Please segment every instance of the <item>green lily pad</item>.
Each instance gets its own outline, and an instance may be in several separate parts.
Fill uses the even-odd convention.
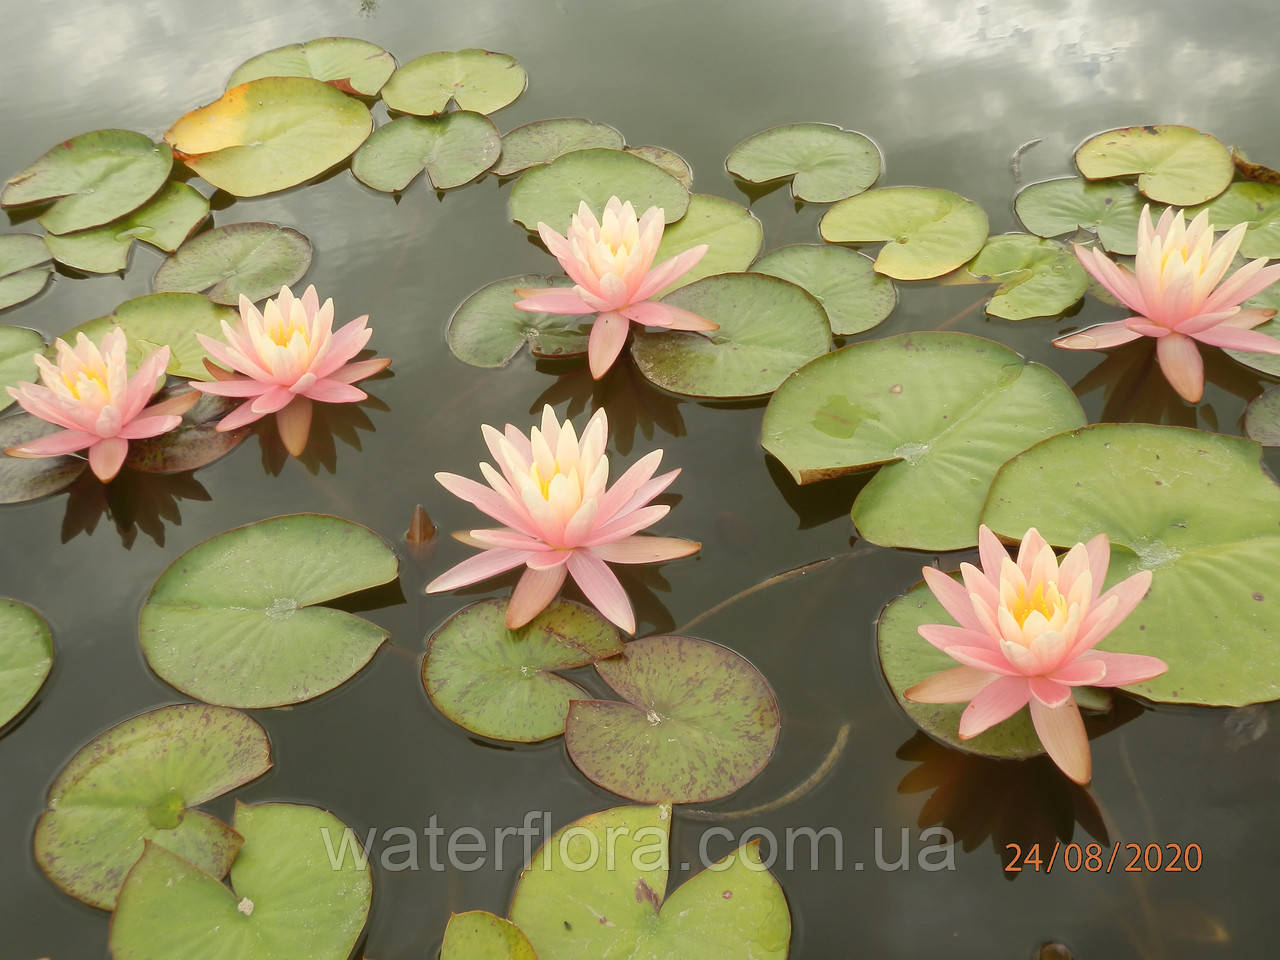
[[[683,883],[666,898],[670,865],[668,849],[672,811],[666,806],[624,806],[589,815],[556,832],[521,874],[509,913],[541,957],[559,960],[598,960],[603,957],[640,958],[647,960],[785,960],[790,949],[791,919],[783,890],[759,859],[759,841],[748,843]]]
[[[514,290],[573,285],[569,278],[534,275],[521,275],[492,282],[470,296],[456,310],[447,328],[447,341],[454,356],[473,366],[491,368],[505,366],[527,342],[535,356],[564,357],[585,354],[594,315],[563,315],[517,310],[513,305],[519,298]]]
[[[1071,389],[1051,369],[1031,362],[998,343],[962,333],[924,332],[855,343],[800,368],[771,398],[762,423],[763,448],[778,458],[798,483],[805,484],[879,467],[877,475],[863,487],[852,507],[852,518],[861,536],[879,545],[941,551],[975,546],[979,516],[990,482],[1003,462],[1039,440],[1086,423],[1083,413]]]
[[[140,240],[166,252],[175,251],[209,215],[209,201],[193,187],[183,183],[169,182],[157,195],[140,209],[120,220],[99,228],[61,236],[51,234],[46,239],[49,250],[58,261],[73,268],[94,273],[110,273],[126,269],[133,241]]]
[[[1272,387],[1250,402],[1245,412],[1244,425],[1246,435],[1264,446],[1280,446],[1280,387]]]
[[[208,375],[202,363],[206,353],[196,338],[197,333],[221,338],[221,320],[234,323],[239,314],[234,309],[211,302],[207,297],[191,293],[158,293],[130,299],[118,306],[114,313],[85,322],[59,335],[71,344],[81,332],[97,343],[114,326],[122,327],[128,338],[127,364],[133,369],[149,354],[160,346],[168,345],[172,351],[167,373],[191,379],[205,379]],[[54,351],[52,347],[47,352],[51,357]]]
[[[1218,232],[1242,223],[1248,223],[1238,254],[1247,258],[1280,258],[1280,185],[1255,182],[1238,182],[1230,185],[1227,190],[1205,206],[1194,211],[1188,211],[1188,216],[1207,208],[1210,221]]]
[[[1059,315],[1079,301],[1087,291],[1089,278],[1074,253],[1055,241],[1025,234],[1006,234],[991,237],[979,253],[951,283],[996,283],[999,287],[986,306],[987,315],[1014,321]]]
[[[482,114],[465,111],[457,111],[433,117],[401,117],[377,129],[352,157],[352,174],[371,188],[385,192],[401,191],[425,169],[434,189],[441,190],[457,187],[476,179],[489,169],[498,158],[502,149],[502,140],[494,124]]]
[[[396,68],[395,58],[381,47],[363,40],[344,37],[326,37],[303,43],[286,45],[251,58],[234,71],[227,83],[228,88],[255,80],[271,77],[308,77],[327,83],[344,92],[365,97],[375,97]]]
[[[435,707],[455,723],[472,732],[493,739],[520,742],[539,742],[563,734],[570,701],[586,694],[581,686],[552,672],[582,666],[622,653],[623,646],[615,628],[591,609],[563,600],[558,601],[517,631],[505,627],[506,599],[489,599],[463,608],[432,634],[421,672],[424,686]]]
[[[214,462],[233,450],[251,432],[248,426],[219,433],[215,426],[244,400],[206,394],[182,416],[182,422],[175,428],[159,436],[131,441],[125,463],[130,468],[141,472],[166,474],[198,469]],[[170,396],[185,392],[190,389],[183,381],[181,386],[165,392]]]
[[[760,774],[772,755],[780,730],[780,712],[771,687],[755,667],[734,651],[709,641],[677,636],[646,637],[626,644],[623,655],[595,663],[597,672],[624,700],[574,700],[570,705],[564,736],[570,760],[593,782],[624,797],[645,802],[693,803],[710,801],[732,793]]]
[[[795,199],[808,202],[825,203],[840,200],[865,191],[879,178],[882,166],[881,154],[875,143],[862,134],[825,123],[792,123],[771,128],[752,135],[732,149],[726,161],[726,169],[731,175],[752,183],[763,183],[792,177],[791,192]]]
[[[526,89],[528,75],[516,59],[506,54],[476,49],[467,49],[455,52],[438,52],[421,56],[399,67],[380,92],[389,109],[421,116],[438,114],[445,111],[451,100],[460,109],[485,114],[493,113],[515,101]]]
[[[36,382],[37,372],[34,357],[37,353],[43,353],[46,346],[41,334],[34,330],[10,325],[0,325],[0,410],[7,408],[13,401],[6,388],[21,382]]]
[[[1249,440],[1178,427],[1137,424],[1100,424],[1050,438],[1009,461],[996,475],[982,519],[997,533],[1019,538],[1031,524],[1054,546],[1069,546],[1106,532],[1112,544],[1110,581],[1144,568],[1154,571],[1151,591],[1138,608],[1103,641],[1103,650],[1158,656],[1171,666],[1167,673],[1128,689],[1154,701],[1235,706],[1280,698],[1280,502],[1280,489],[1260,468],[1261,448]]]
[[[843,336],[861,333],[876,326],[890,315],[897,303],[897,291],[891,279],[875,272],[871,258],[846,248],[822,244],[793,244],[773,250],[750,267],[751,271],[781,278],[805,289],[821,304],[827,316],[833,334]]]
[[[52,235],[95,227],[119,218],[142,205],[159,191],[168,177],[173,158],[168,146],[156,143],[143,134],[125,130],[109,129],[83,134],[59,144],[28,167],[8,180],[0,198],[0,205],[10,207],[54,200],[53,204],[37,221]]]
[[[0,730],[22,712],[42,688],[52,668],[54,657],[52,637],[48,624],[33,608],[12,599],[0,597]]]
[[[737,203],[711,195],[693,194],[684,217],[666,227],[654,260],[655,265],[699,244],[706,244],[709,248],[700,261],[688,272],[655,296],[660,299],[673,291],[708,276],[746,270],[758,254],[763,240],[763,228],[760,222],[749,210]]]
[[[657,166],[680,182],[685,189],[691,191],[693,183],[692,169],[687,161],[677,153],[664,147],[648,145],[624,146],[624,152],[641,158]]]
[[[319,80],[301,77],[270,77],[231,87],[219,100],[185,114],[166,133],[164,138],[179,159],[212,185],[238,197],[252,197],[287,189],[316,177],[347,159],[372,131],[372,115],[362,102]]]
[[[830,349],[830,330],[823,307],[802,288],[774,277],[752,273],[733,273],[708,277],[680,289],[665,299],[666,303],[689,310],[721,326],[708,334],[666,330],[648,332],[637,329],[632,342],[632,356],[643,375],[658,386],[678,394],[706,397],[748,397],[771,393],[798,367]]]
[[[590,148],[623,149],[625,141],[621,133],[609,125],[581,118],[555,118],[532,122],[515,128],[501,137],[501,158],[492,170],[499,176],[508,176],[537,165],[546,164],[569,152]]]
[[[257,805],[237,805],[234,826],[245,842],[230,871],[231,890],[203,869],[156,844],[150,844],[124,883],[110,930],[109,945],[113,960],[230,960],[347,960],[365,927],[372,898],[371,871],[355,837],[347,826],[325,810],[297,804],[272,803]]]
[[[0,235],[0,310],[24,302],[39,293],[45,287],[52,270],[48,262],[51,256],[43,238],[27,234]]]
[[[55,432],[61,428],[24,412],[0,417],[0,504],[30,501],[59,491],[70,485],[87,467],[87,460],[76,455],[34,459],[11,457],[3,454],[4,450]]]
[[[150,667],[165,681],[189,696],[212,703],[250,708],[275,706],[306,701],[334,688],[360,672],[389,634],[379,626],[341,610],[315,605],[388,582],[397,576],[398,562],[388,543],[368,528],[340,518],[315,514],[299,514],[271,518],[224,532],[183,553],[158,579],[142,608],[138,624],[142,649]]]
[[[1028,231],[1046,238],[1057,237],[1081,229],[1094,231],[1105,250],[1124,255],[1136,255],[1138,225],[1142,209],[1148,202],[1132,184],[1121,182],[1093,182],[1077,177],[1069,177],[1030,184],[1017,193],[1014,203],[1015,213]],[[1152,212],[1158,217],[1161,210],[1157,209]]]
[[[234,830],[195,807],[259,777],[271,768],[270,745],[265,731],[253,719],[237,711],[195,704],[179,704],[154,710],[114,726],[83,747],[65,767],[49,790],[47,808],[36,825],[35,860],[61,890],[95,907],[111,910],[127,873],[142,854],[148,840],[220,877],[225,875],[240,848],[242,839]]]
[[[1218,139],[1187,126],[1175,125],[1156,125],[1114,129],[1091,138],[1076,149],[1075,162],[1082,175],[1091,180],[1138,175],[1137,186],[1142,194],[1156,202],[1182,207],[1203,203],[1223,192],[1233,180],[1234,168],[1230,153]]]
[[[975,203],[947,190],[903,186],[880,188],[840,201],[828,210],[820,222],[821,235],[827,241],[837,243],[865,243],[886,241],[875,261],[875,270],[898,280],[919,280],[935,278],[958,268],[978,253],[987,237],[988,221],[985,212]]]
[[[305,274],[311,263],[312,247],[308,239],[294,229],[264,222],[243,222],[219,227],[200,234],[185,243],[157,269],[151,285],[155,292],[180,292],[203,293],[215,303],[235,305],[241,293],[255,302],[276,294],[282,286],[292,285]]]
[[[563,235],[582,201],[599,217],[610,197],[632,202],[638,215],[653,205],[662,207],[667,224],[685,216],[690,200],[688,190],[672,176],[646,160],[619,150],[589,149],[570,152],[545,165],[530,168],[513,184],[508,206],[510,218],[532,231],[542,221]]]
[[[450,916],[440,954],[440,960],[537,960],[537,956],[525,935],[515,924],[486,911],[476,910]]]

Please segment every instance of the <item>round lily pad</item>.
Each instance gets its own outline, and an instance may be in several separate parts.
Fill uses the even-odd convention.
[[[175,251],[209,215],[210,205],[205,197],[188,184],[169,181],[155,197],[138,210],[117,221],[102,227],[61,236],[51,234],[46,239],[49,250],[58,261],[73,268],[94,273],[110,273],[126,269],[133,241],[140,240],[167,252]]]
[[[759,859],[759,840],[744,845],[685,882],[666,898],[670,867],[669,844],[671,812],[667,806],[623,806],[589,815],[556,832],[520,876],[509,913],[541,957],[559,960],[598,960],[603,957],[642,957],[646,960],[786,960],[791,936],[791,915],[781,887]]]
[[[585,354],[594,315],[563,315],[517,310],[513,305],[519,297],[514,290],[573,285],[569,278],[534,275],[522,275],[495,281],[473,294],[457,308],[446,331],[450,350],[461,360],[476,367],[500,367],[506,365],[527,342],[536,356],[561,357]]]
[[[49,233],[58,234],[95,227],[119,218],[140,206],[157,193],[168,178],[173,158],[168,146],[154,142],[143,134],[125,130],[109,129],[83,134],[59,144],[31,165],[8,180],[0,198],[0,205],[11,207],[53,200],[53,205],[37,219]]]
[[[336,517],[312,514],[274,517],[219,534],[184,553],[157,580],[140,612],[139,627],[141,644],[148,663],[162,679],[188,695],[207,702],[251,708],[283,705],[308,700],[340,685],[361,670],[389,634],[381,627],[348,613],[318,604],[391,581],[397,576],[398,562],[388,543],[368,528]]]
[[[1208,201],[1225,190],[1235,175],[1229,151],[1217,139],[1187,126],[1175,125],[1156,125],[1113,129],[1086,140],[1075,152],[1075,162],[1082,175],[1091,180],[1137,175],[1139,192],[1156,202],[1183,207],[1190,206]]]
[[[713,274],[745,271],[758,254],[763,240],[763,228],[760,222],[749,210],[737,203],[711,195],[695,194],[690,197],[688,209],[684,217],[666,227],[654,260],[655,265],[699,244],[707,244],[708,250],[692,269],[654,296],[660,298],[673,291]]]
[[[23,381],[36,382],[37,370],[34,359],[35,354],[44,352],[46,344],[39,332],[22,327],[0,324],[0,411],[9,406],[13,401],[6,388]]]
[[[38,612],[25,604],[0,596],[0,730],[23,711],[43,686],[52,668],[54,657],[52,636],[48,625]]]
[[[200,234],[185,243],[158,268],[152,282],[153,291],[203,293],[215,303],[235,305],[241,293],[254,302],[278,293],[281,286],[292,285],[305,274],[311,263],[312,247],[308,239],[296,230],[265,222],[243,222],[219,227]]]
[[[396,68],[395,58],[381,47],[363,40],[344,37],[326,37],[303,43],[286,45],[251,58],[233,72],[227,84],[229,88],[251,81],[271,77],[308,77],[327,83],[344,92],[365,97],[375,97]]]
[[[105,910],[113,909],[121,884],[149,841],[222,878],[241,848],[241,836],[215,818],[193,808],[255,779],[271,768],[270,745],[265,731],[253,719],[237,711],[197,704],[180,704],[153,710],[111,728],[82,748],[65,767],[49,790],[47,806],[35,829],[35,853],[38,864],[58,887],[78,899]]]
[[[502,148],[502,140],[494,124],[482,114],[466,111],[457,111],[433,117],[401,117],[377,129],[352,157],[352,173],[370,188],[386,192],[401,191],[425,169],[433,187],[440,190],[453,188],[472,181],[488,170],[498,158]]]
[[[753,183],[763,183],[793,177],[791,189],[794,198],[801,201],[824,203],[840,200],[865,191],[879,178],[882,166],[881,154],[875,143],[862,134],[825,123],[793,123],[771,128],[752,135],[732,149],[726,161],[726,169],[731,175]]]
[[[510,218],[533,231],[541,221],[563,234],[583,201],[598,218],[611,197],[632,202],[638,215],[655,204],[663,209],[666,222],[671,223],[684,216],[690,201],[688,190],[672,176],[646,160],[619,150],[589,149],[567,153],[548,164],[529,169],[513,184],[509,201]]]
[[[443,113],[452,100],[462,110],[490,114],[514,102],[524,91],[527,84],[527,74],[516,59],[506,54],[477,49],[467,49],[455,52],[438,52],[421,56],[400,66],[386,83],[381,92],[382,98],[392,110],[422,116]]]
[[[692,312],[720,325],[718,329],[705,334],[668,330],[635,332],[631,350],[639,370],[653,383],[678,394],[707,397],[744,397],[770,394],[793,370],[830,349],[830,331],[825,312],[814,298],[798,286],[763,274],[733,273],[704,278],[671,294],[663,302]]]
[[[889,278],[875,272],[871,258],[846,248],[822,244],[793,244],[774,250],[751,265],[751,271],[781,278],[805,289],[821,304],[827,315],[832,333],[838,335],[854,335],[873,328],[889,316],[898,302],[896,288]]]
[[[492,170],[498,176],[509,176],[534,166],[549,163],[568,152],[591,148],[620,149],[624,148],[624,139],[621,133],[609,125],[581,118],[555,118],[532,122],[515,128],[501,137],[501,158]]]
[[[1006,234],[991,237],[955,282],[994,283],[999,287],[986,306],[987,315],[1015,321],[1032,318],[1057,316],[1079,301],[1085,295],[1089,278],[1074,253],[1055,241],[1025,234]]]
[[[439,960],[537,960],[537,956],[525,935],[515,924],[486,911],[477,910],[451,915],[445,933]]]
[[[710,801],[732,793],[757,776],[771,758],[780,731],[780,711],[769,683],[750,662],[728,648],[703,640],[672,635],[632,640],[620,656],[595,663],[597,672],[624,700],[576,700],[571,703],[565,733],[567,752],[576,766],[593,782],[621,796],[644,802],[692,803]]]
[[[866,243],[886,241],[875,261],[875,270],[898,280],[919,280],[935,278],[959,268],[980,250],[987,236],[988,222],[985,212],[975,203],[947,190],[908,186],[875,189],[839,202],[827,211],[820,222],[820,232],[826,241],[838,243]]]
[[[1054,546],[1068,547],[1105,532],[1112,543],[1110,582],[1146,568],[1153,571],[1152,589],[1140,606],[1103,641],[1102,649],[1158,656],[1170,665],[1167,673],[1127,688],[1153,701],[1234,706],[1280,698],[1280,487],[1260,469],[1261,449],[1251,441],[1184,428],[1141,424],[1101,424],[1055,436],[1012,459],[996,475],[981,519],[1000,535],[1019,538],[1032,524]]]
[[[174,429],[154,437],[131,441],[125,463],[130,468],[141,472],[166,474],[198,469],[218,460],[236,447],[251,432],[248,426],[224,432],[216,431],[217,423],[241,403],[241,399],[202,394],[200,400],[183,414],[181,423]],[[165,393],[171,396],[190,390],[186,383],[180,381],[182,385]]]
[[[1007,459],[1046,437],[1085,424],[1085,417],[1073,393],[1057,374],[992,341],[961,333],[925,332],[851,344],[801,368],[778,389],[766,409],[762,431],[763,448],[779,459],[797,482],[805,484],[879,467],[877,475],[861,489],[852,507],[852,518],[861,536],[879,545],[941,551],[972,547],[976,542],[979,514],[992,478]]]
[[[1014,203],[1015,213],[1028,231],[1046,238],[1057,237],[1082,228],[1094,232],[1105,249],[1116,254],[1131,255],[1136,254],[1138,225],[1142,209],[1148,202],[1131,183],[1105,181],[1093,182],[1077,177],[1069,177],[1030,184],[1017,193]]]
[[[494,739],[521,742],[539,742],[562,734],[570,701],[586,694],[581,686],[552,672],[581,666],[622,653],[623,647],[616,629],[591,609],[561,599],[522,628],[510,631],[505,625],[506,599],[489,599],[464,607],[432,635],[422,669],[423,684],[434,705],[448,718],[469,731]]]
[[[688,162],[677,153],[664,147],[648,145],[624,146],[624,152],[641,158],[655,165],[676,179],[687,190],[692,190],[693,181],[692,170]]]
[[[9,447],[18,446],[61,429],[54,425],[24,412],[0,417],[0,504],[24,502],[54,493],[70,485],[87,467],[87,460],[78,456],[66,456],[32,459],[6,456],[3,451]]]
[[[1248,223],[1238,254],[1247,258],[1280,258],[1280,184],[1253,182],[1238,182],[1230,185],[1227,190],[1201,209],[1207,209],[1210,222],[1218,232],[1242,223]],[[1188,210],[1188,215],[1200,212]]]
[[[219,100],[185,114],[164,135],[180,160],[211,184],[237,197],[253,197],[285,189],[315,178],[348,158],[372,131],[372,117],[366,105],[319,80],[301,77],[270,77],[232,87]]]
[[[372,894],[371,870],[359,842],[348,827],[331,814],[314,807],[283,802],[255,805],[237,804],[234,826],[245,842],[230,871],[231,890],[203,869],[159,845],[150,843],[124,884],[110,930],[109,945],[113,960],[286,960],[347,960],[366,925]]]
[[[1246,435],[1264,446],[1280,446],[1280,387],[1272,387],[1250,402],[1245,412],[1244,426]]]
[[[26,234],[0,235],[0,310],[28,300],[44,289],[53,268],[47,263],[52,257],[42,237]]]

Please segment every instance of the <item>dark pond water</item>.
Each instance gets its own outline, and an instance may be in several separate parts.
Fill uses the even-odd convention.
[[[860,479],[798,490],[758,447],[762,404],[704,404],[664,395],[624,369],[594,391],[583,366],[515,362],[508,370],[471,370],[449,355],[442,331],[455,305],[499,276],[549,270],[550,262],[505,216],[506,191],[491,178],[440,199],[417,183],[397,204],[340,173],[316,185],[216,211],[217,222],[270,219],[301,229],[317,248],[310,277],[346,316],[370,312],[379,354],[394,358],[394,376],[372,385],[377,400],[340,416],[302,464],[257,439],[195,476],[126,478],[105,499],[95,484],[0,512],[0,592],[36,605],[51,621],[61,659],[34,712],[0,742],[0,955],[26,960],[104,956],[108,916],[60,895],[34,865],[30,835],[50,781],[75,749],[112,723],[180,698],[146,669],[136,639],[136,612],[150,584],[176,555],[225,528],[282,513],[319,510],[358,520],[397,542],[420,501],[443,531],[474,525],[476,514],[433,483],[434,470],[471,473],[483,450],[479,424],[523,421],[546,401],[575,416],[604,401],[615,426],[615,453],[628,461],[657,445],[684,470],[664,532],[704,541],[700,556],[630,578],[644,633],[670,630],[773,575],[819,559],[835,561],[700,620],[694,632],[741,650],[771,679],[785,720],[778,755],[760,778],[716,807],[740,811],[782,796],[823,761],[843,723],[853,728],[847,748],[819,789],[768,815],[726,822],[731,829],[835,826],[843,832],[844,870],[827,845],[815,872],[803,847],[791,870],[775,865],[794,912],[793,958],[1030,957],[1043,941],[1062,941],[1080,958],[1262,957],[1274,954],[1275,799],[1280,781],[1280,712],[1267,705],[1239,711],[1143,710],[1094,744],[1095,782],[1090,792],[1070,787],[1045,761],[1006,765],[957,755],[916,734],[883,685],[874,657],[874,618],[932,557],[857,543],[846,511]],[[1273,164],[1280,160],[1275,45],[1280,17],[1271,1],[1171,5],[1110,0],[962,3],[946,0],[824,0],[802,4],[552,0],[482,0],[446,5],[387,0],[319,0],[308,5],[120,0],[74,5],[8,2],[0,80],[0,172],[12,174],[57,141],[94,128],[127,127],[158,136],[182,112],[213,99],[242,59],[280,44],[329,34],[367,37],[405,60],[431,50],[478,46],[514,53],[530,72],[529,92],[497,117],[501,129],[548,116],[584,116],[614,124],[631,142],[667,145],[692,162],[697,190],[744,200],[722,169],[724,154],[747,134],[787,120],[825,120],[866,132],[883,145],[887,183],[947,186],[982,203],[996,232],[1012,229],[1010,155],[1024,141],[1044,139],[1022,159],[1023,180],[1067,174],[1071,148],[1096,130],[1137,122],[1186,122]],[[275,770],[238,794],[248,802],[290,798],[330,808],[363,836],[368,830],[518,826],[529,811],[550,811],[555,827],[618,802],[573,770],[560,743],[512,751],[478,744],[433,711],[418,681],[424,639],[464,598],[420,595],[424,581],[470,551],[446,539],[419,558],[404,551],[401,586],[367,597],[368,616],[391,630],[392,641],[356,679],[313,703],[255,714],[274,741]],[[1089,417],[1192,423],[1237,434],[1244,402],[1262,390],[1261,378],[1223,358],[1209,358],[1206,402],[1193,413],[1156,379],[1135,379],[1122,359],[1050,349],[1055,330],[1113,317],[1095,302],[1073,319],[1017,325],[983,319],[976,288],[905,288],[898,311],[872,336],[943,327],[991,335],[1080,383]],[[432,957],[451,909],[506,910],[519,867],[514,843],[502,869],[430,870],[379,871],[364,953],[377,960]],[[1058,839],[1200,844],[1204,866],[1194,874],[1006,874],[1004,844]],[[125,277],[58,278],[42,296],[2,318],[53,334],[145,292],[159,256],[139,247]],[[795,209],[784,188],[755,202],[767,246],[815,238],[820,208]],[[921,830],[939,824],[955,833],[953,870],[920,869]],[[674,860],[694,861],[706,822],[679,816]],[[879,869],[875,854],[896,862],[907,832],[910,868]]]

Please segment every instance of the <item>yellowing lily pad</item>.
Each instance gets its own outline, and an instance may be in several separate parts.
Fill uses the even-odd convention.
[[[231,890],[199,866],[157,844],[150,844],[122,887],[108,943],[113,960],[287,960],[347,960],[365,927],[372,898],[371,870],[354,834],[336,816],[314,807],[281,802],[257,805],[237,805],[234,826],[245,842],[230,871]]]
[[[487,599],[464,608],[432,634],[422,669],[423,684],[433,703],[447,718],[474,733],[494,739],[536,743],[562,734],[571,700],[586,695],[581,686],[553,672],[582,666],[622,653],[623,647],[617,631],[593,610],[567,601],[559,600],[521,629],[509,630],[505,625],[506,599]]]
[[[433,117],[401,117],[377,129],[352,157],[352,173],[362,182],[374,189],[386,192],[402,191],[424,169],[434,188],[441,190],[457,187],[476,179],[489,169],[498,158],[502,148],[502,140],[494,124],[482,114],[466,111],[457,111]]]
[[[763,240],[763,227],[757,218],[742,205],[712,195],[695,194],[690,197],[689,207],[684,217],[666,227],[654,261],[655,265],[699,244],[706,244],[709,248],[700,261],[688,272],[656,295],[658,299],[677,289],[714,274],[745,271],[758,254]]]
[[[155,143],[145,135],[131,131],[110,129],[83,134],[59,144],[31,165],[8,180],[0,197],[0,206],[12,207],[53,200],[53,205],[37,220],[50,234],[60,234],[95,227],[119,218],[145,203],[164,185],[172,165],[172,155],[167,145]]]
[[[795,199],[808,202],[825,203],[843,199],[865,191],[878,179],[882,166],[881,154],[875,143],[862,134],[825,123],[793,123],[771,128],[752,135],[732,149],[726,161],[726,169],[731,175],[752,183],[763,183],[792,177],[791,191]]]
[[[1234,167],[1230,154],[1224,145],[1214,137],[1182,125],[1154,125],[1122,128],[1108,131],[1086,140],[1075,152],[1075,162],[1082,175],[1091,180],[1138,175],[1137,186],[1142,194],[1156,202],[1183,207],[1205,202],[1223,192],[1233,180]]]
[[[1079,301],[1087,290],[1089,278],[1074,254],[1055,241],[1025,234],[1005,234],[990,238],[979,253],[951,283],[996,283],[998,288],[986,306],[987,315],[1017,321],[1038,317],[1057,316]]]
[[[64,456],[34,459],[11,457],[4,454],[4,450],[55,432],[61,428],[24,412],[19,412],[0,418],[0,504],[24,502],[54,493],[70,485],[87,467],[87,461],[81,456]]]
[[[139,621],[140,642],[148,663],[161,678],[188,695],[207,702],[249,708],[277,706],[308,700],[340,685],[362,669],[387,637],[387,632],[369,621],[319,604],[391,581],[397,576],[398,561],[386,541],[364,526],[335,517],[311,513],[271,518],[221,533],[184,553],[158,579],[143,606]]]
[[[1015,213],[1028,231],[1046,238],[1058,237],[1082,228],[1094,232],[1105,249],[1116,254],[1131,255],[1136,254],[1138,225],[1142,209],[1148,202],[1131,183],[1110,181],[1092,182],[1078,177],[1070,177],[1029,184],[1018,193],[1014,203]],[[1163,209],[1158,207],[1152,210],[1156,218]]]
[[[166,132],[165,139],[179,159],[211,184],[237,197],[259,196],[295,186],[320,175],[348,158],[372,131],[372,118],[366,105],[319,80],[301,77],[270,77],[232,87],[219,100],[186,114]]]
[[[225,225],[200,234],[185,243],[158,268],[152,282],[152,288],[156,293],[173,292],[203,293],[215,303],[235,305],[241,293],[254,302],[275,295],[282,286],[292,285],[305,274],[311,263],[312,247],[308,239],[294,229],[264,222],[248,222]]]
[[[24,302],[39,293],[47,283],[52,270],[48,262],[52,257],[42,237],[26,234],[0,235],[0,310]]]
[[[462,110],[490,114],[514,102],[523,92],[527,84],[527,74],[516,59],[506,54],[476,49],[466,49],[455,52],[436,52],[416,58],[399,67],[382,89],[382,98],[392,110],[423,116],[443,113],[452,100]]]
[[[52,668],[54,657],[52,636],[48,625],[38,612],[25,604],[8,598],[0,597],[0,730],[21,714],[42,688]]]
[[[517,310],[513,305],[519,297],[514,290],[573,285],[569,278],[535,275],[522,275],[495,281],[473,294],[458,307],[450,321],[446,339],[453,354],[464,362],[477,367],[504,367],[527,342],[535,356],[562,357],[585,354],[594,315],[563,315]]]
[[[1280,388],[1272,387],[1250,402],[1245,412],[1244,426],[1246,435],[1264,446],[1280,446]]]
[[[253,719],[237,711],[195,704],[181,704],[153,710],[111,728],[82,748],[63,769],[49,791],[47,808],[36,826],[35,851],[37,862],[53,882],[65,892],[95,907],[111,910],[127,873],[142,854],[145,840],[190,861],[218,877],[224,876],[241,846],[242,836],[216,819],[193,808],[261,776],[271,767],[268,735]]]
[[[478,910],[459,914],[452,914],[447,925],[440,954],[440,960],[537,960],[537,956],[522,931],[514,924],[485,911]]]
[[[1012,459],[997,473],[981,520],[1002,536],[1019,537],[1033,524],[1051,544],[1064,548],[1106,532],[1112,544],[1110,581],[1146,568],[1153,572],[1152,589],[1137,609],[1106,638],[1102,649],[1158,656],[1170,665],[1167,673],[1127,688],[1149,699],[1173,703],[1234,706],[1280,698],[1280,491],[1274,480],[1260,469],[1261,449],[1251,441],[1184,428],[1139,424],[1101,424],[1055,436]]]
[[[590,148],[623,149],[625,141],[621,133],[609,125],[581,118],[555,118],[532,122],[515,128],[501,137],[501,158],[492,170],[498,176],[509,176],[534,166],[548,163],[569,152]]]
[[[890,315],[897,303],[897,290],[889,278],[875,272],[870,257],[842,247],[820,244],[792,244],[774,250],[751,265],[751,271],[781,278],[805,289],[821,304],[827,316],[833,334],[844,336],[861,333],[876,326]]]
[[[876,189],[841,201],[830,208],[819,223],[823,239],[835,243],[862,243],[885,242],[875,261],[875,270],[898,280],[919,280],[935,278],[960,267],[980,250],[987,236],[988,224],[986,213],[975,203],[947,190],[903,186]]]
[[[960,333],[929,331],[852,344],[802,367],[777,390],[766,409],[762,431],[763,447],[780,460],[797,482],[805,484],[879,467],[877,475],[861,489],[852,507],[852,518],[861,536],[879,545],[939,551],[975,546],[979,516],[990,482],[1004,461],[1048,436],[1083,425],[1086,419],[1073,393],[1057,374],[992,341]]]
[[[1203,208],[1208,210],[1209,219],[1216,231],[1223,231],[1242,223],[1248,224],[1238,253],[1245,258],[1280,258],[1280,185],[1255,182],[1237,182]],[[1188,216],[1200,211],[1188,211]]]
[[[326,37],[303,43],[286,45],[251,58],[234,71],[227,83],[228,88],[267,77],[308,77],[325,82],[344,92],[364,97],[375,97],[396,68],[395,58],[381,47],[363,40],[344,37]]]
[[[22,327],[0,324],[0,410],[6,409],[13,401],[6,388],[23,381],[36,382],[37,372],[34,356],[45,351],[45,342],[39,332]]]

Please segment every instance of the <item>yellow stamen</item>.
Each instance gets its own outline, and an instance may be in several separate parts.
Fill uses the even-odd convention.
[[[1009,611],[1021,628],[1032,612],[1038,612],[1047,620],[1052,620],[1055,613],[1065,610],[1066,601],[1055,585],[1050,585],[1047,594],[1043,581],[1029,594],[1024,587],[1019,587],[1016,598]]]
[[[70,373],[63,372],[62,377],[65,384],[74,397],[82,399],[82,390],[91,382],[96,385],[100,392],[107,394],[106,371],[90,371],[86,369],[79,370],[73,379]]]
[[[538,486],[541,492],[543,499],[548,499],[549,495],[550,483],[552,478],[543,479],[536,463],[533,463],[530,469],[530,477]]]

